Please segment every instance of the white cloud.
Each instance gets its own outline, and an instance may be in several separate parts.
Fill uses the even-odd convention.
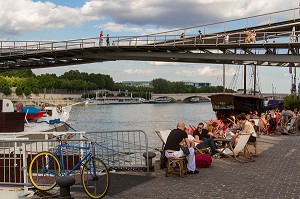
[[[123,71],[123,73],[133,75],[131,74],[140,75],[151,75],[156,73],[156,71],[154,70],[148,70],[132,69],[127,69]]]
[[[108,23],[96,25],[95,27],[98,28],[109,31],[113,32],[130,33],[130,34],[137,33],[141,35],[145,35],[152,34],[154,33],[167,31],[167,29],[161,28],[156,29],[152,28],[147,28],[139,26],[132,26],[120,24],[113,22],[108,22]]]
[[[154,25],[173,27],[187,27],[191,25],[198,25],[231,19],[265,13],[266,12],[276,11],[290,8],[297,7],[299,2],[295,0],[290,0],[288,4],[285,0],[276,0],[276,2],[267,0],[254,1],[226,0],[188,0],[184,1],[180,0],[140,0],[136,1],[128,0],[94,0],[85,4],[84,9],[90,16],[108,16],[115,22],[119,24]]]
[[[4,0],[0,0],[0,32],[8,34],[15,34],[22,33],[30,31],[38,31],[47,28],[60,28],[78,25],[88,20],[95,19],[99,17],[95,16],[86,15],[78,9],[62,6],[58,6],[50,2],[35,2],[28,0],[8,1]]]
[[[107,23],[106,23],[102,25],[97,25],[96,27],[100,28],[113,32],[133,32],[138,33],[136,32],[141,32],[144,30],[141,28],[136,27],[130,28],[124,25],[118,24],[114,22],[109,22]]]
[[[223,70],[219,68],[206,66],[206,67],[195,69],[197,70],[186,70],[176,71],[175,74],[181,76],[193,77],[204,76],[214,77],[217,76],[222,76],[223,72]],[[229,69],[227,70],[226,71],[226,76],[233,76],[236,72],[237,71],[233,69]]]
[[[156,61],[158,62],[149,62],[150,65],[159,66],[180,66],[188,64],[189,63],[185,63],[173,62],[160,62]]]
[[[268,12],[281,10],[298,6],[299,1],[291,0],[287,4],[285,0],[276,0],[276,2],[267,0],[254,1],[226,0],[188,0],[184,1],[180,0],[140,0],[136,1],[128,0],[94,0],[88,1],[80,8],[74,8],[56,5],[50,2],[44,2],[28,0],[18,0],[16,1],[0,0],[0,33],[5,34],[15,34],[41,30],[47,28],[60,28],[76,26],[81,24],[87,21],[104,18],[110,21],[105,24],[98,25],[114,32],[134,32],[144,34],[149,34],[166,30],[176,27],[187,27],[197,25],[201,25],[218,21],[254,15]],[[154,26],[150,28],[145,26]]]

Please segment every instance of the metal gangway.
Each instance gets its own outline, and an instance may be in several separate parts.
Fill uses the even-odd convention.
[[[100,45],[100,37],[61,41],[0,41],[0,70],[27,69],[82,64],[98,62],[122,60],[156,61],[175,62],[208,63],[221,64],[251,64],[271,66],[297,66],[300,61],[298,57],[299,51],[299,40],[298,36],[300,28],[299,8],[295,8],[286,10],[220,22],[163,32],[140,36],[133,36],[111,37],[109,46],[104,46]],[[256,43],[246,43],[245,38],[247,33],[252,30],[256,31]],[[227,34],[229,39],[225,41]]]

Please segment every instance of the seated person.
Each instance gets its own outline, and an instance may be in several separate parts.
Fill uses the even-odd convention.
[[[219,126],[216,122],[213,122],[212,124],[213,130],[212,128],[212,133],[214,138],[222,138],[222,137],[224,133],[223,129],[224,125],[224,124],[222,121]]]
[[[230,131],[234,133],[236,133],[240,131],[241,129],[242,131],[242,127],[238,120],[236,120],[234,124],[233,124],[231,128],[227,129]]]
[[[266,114],[265,113],[261,113],[261,116],[259,120],[259,126],[262,132],[266,134],[268,134],[269,124],[266,118]]]
[[[252,120],[250,121],[256,133],[257,132],[259,131],[259,127],[256,125],[254,120]]]
[[[200,143],[195,146],[200,149],[209,147],[211,148],[213,157],[217,157],[216,153],[219,152],[216,150],[216,146],[215,144],[212,132],[210,132],[206,129],[204,129],[204,124],[199,122],[198,127],[193,133],[194,138],[198,140],[199,140]]]
[[[185,155],[181,149],[180,146],[183,141],[184,141],[188,144],[190,154],[187,157],[188,162],[187,165],[188,170],[187,173],[190,174],[196,174],[200,172],[196,170],[195,157],[194,150],[191,146],[191,144],[185,131],[185,126],[184,122],[178,122],[177,125],[177,129],[173,129],[170,133],[168,137],[164,148],[166,158],[174,158],[181,157],[185,156]]]
[[[251,119],[259,119],[258,112],[256,111],[254,111],[251,117]]]
[[[242,113],[243,114],[241,114],[237,116],[237,120],[242,124],[242,130],[238,132],[235,136],[235,138],[238,138],[239,135],[244,133],[248,133],[250,134],[250,138],[249,138],[248,142],[255,142],[257,137],[257,135],[252,124],[248,121],[246,115]]]

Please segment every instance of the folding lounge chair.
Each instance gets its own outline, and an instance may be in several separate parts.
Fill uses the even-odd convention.
[[[163,153],[163,150],[166,143],[166,141],[171,131],[172,130],[165,130],[163,131],[155,131],[155,132],[162,142],[162,146],[163,147],[154,149],[158,151],[161,153],[160,166],[161,169],[165,168],[167,159],[165,157]]]
[[[241,134],[239,137],[238,141],[233,149],[229,140],[228,141],[227,145],[228,147],[220,149],[218,149],[222,152],[220,153],[226,156],[234,159],[240,162],[247,162],[252,161],[250,153],[246,145],[250,137],[250,134]],[[245,151],[249,156],[249,161],[243,161],[241,160],[237,157],[242,150],[246,150]]]

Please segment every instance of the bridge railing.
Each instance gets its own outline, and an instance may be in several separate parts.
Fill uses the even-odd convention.
[[[258,15],[220,22],[213,23],[185,28],[178,29],[152,34],[141,36],[110,37],[111,46],[128,46],[151,45],[155,46],[160,45],[182,45],[211,44],[219,44],[224,43],[224,38],[225,34],[230,34],[230,43],[245,43],[245,32],[256,26],[269,25],[273,23],[299,19],[300,15],[300,8],[296,8],[290,9]],[[62,50],[81,49],[91,47],[96,47],[100,45],[99,37],[95,38],[89,38],[76,40],[58,41],[0,41],[0,55],[13,55],[35,53]],[[272,32],[271,34],[273,39],[279,38],[288,37],[292,32],[280,33],[276,33]],[[239,36],[231,36],[234,30],[241,30]],[[286,39],[282,40],[280,38],[280,42],[291,42]],[[201,33],[202,41],[199,40],[199,30]],[[180,34],[184,34],[184,39],[180,39]],[[261,31],[263,30],[256,29],[256,32]],[[294,40],[298,41],[297,36]],[[266,31],[264,34],[268,34]],[[104,36],[104,42],[106,39]]]
[[[225,39],[225,33],[219,34],[202,35],[201,40],[198,35],[184,35],[182,38],[181,35],[160,35],[129,37],[126,36],[122,37],[111,37],[110,40],[111,41],[110,46],[113,47],[140,46],[151,46],[155,47],[168,46],[194,46],[195,50],[204,48],[208,45],[225,45],[224,48],[231,49],[231,43],[232,44],[244,44],[246,43],[245,39],[249,31],[243,31],[236,33],[228,33],[229,39],[227,42]],[[0,49],[0,56],[8,56],[30,54],[45,52],[50,52],[62,50],[69,50],[89,48],[93,47],[97,48],[108,47],[106,46],[99,46],[99,38],[86,38],[88,39],[71,40],[65,41],[45,42],[43,43],[39,41],[21,42],[1,42],[2,49]],[[267,48],[277,48],[278,52],[280,47],[276,47],[276,43],[294,43],[299,41],[298,35],[300,31],[276,32],[263,32],[258,29],[256,31],[256,42],[248,44],[249,49],[254,49],[256,54],[265,53]],[[244,49],[241,48],[237,53],[244,53]],[[259,46],[255,44],[265,44]],[[232,48],[237,48],[232,45]],[[224,53],[220,51],[219,53]]]

